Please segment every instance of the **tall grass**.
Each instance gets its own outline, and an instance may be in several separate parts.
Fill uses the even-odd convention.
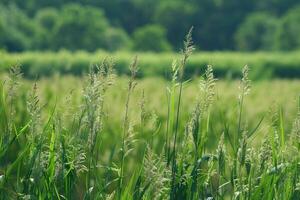
[[[216,94],[217,80],[214,75],[212,66],[208,65],[203,75],[198,82],[197,93],[193,94],[194,99],[192,112],[188,114],[184,106],[184,93],[190,81],[183,78],[185,68],[193,49],[190,30],[186,38],[180,60],[172,62],[172,78],[165,93],[167,104],[160,112],[165,112],[166,119],[157,116],[154,110],[149,110],[146,95],[153,101],[158,97],[143,90],[138,105],[133,100],[137,83],[135,79],[138,73],[138,64],[136,56],[130,66],[131,75],[126,85],[120,85],[127,88],[125,102],[121,105],[115,105],[108,100],[109,91],[116,78],[113,67],[115,62],[108,57],[98,66],[91,67],[85,79],[80,102],[79,104],[72,103],[72,93],[62,106],[57,104],[62,100],[57,99],[51,104],[42,100],[38,82],[34,84],[27,96],[18,95],[22,73],[18,67],[12,68],[9,79],[1,83],[0,112],[0,199],[300,199],[299,165],[300,135],[300,102],[291,131],[287,132],[285,116],[281,107],[275,104],[267,103],[271,110],[263,117],[257,117],[254,125],[248,123],[245,106],[248,94],[252,91],[249,76],[250,71],[248,65],[242,69],[240,86],[235,100],[234,115],[226,115],[228,107],[218,111],[217,103],[222,100]],[[115,107],[124,109],[117,111],[121,122],[116,127],[115,120],[109,113]],[[263,121],[269,125],[263,129],[264,135],[258,135]],[[140,109],[138,117],[134,118],[132,114],[134,109]],[[212,143],[212,138],[218,138]],[[45,107],[51,107],[46,111]],[[221,128],[215,127],[221,124]]]

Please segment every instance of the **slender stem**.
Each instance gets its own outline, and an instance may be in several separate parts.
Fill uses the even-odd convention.
[[[176,116],[175,129],[174,136],[173,151],[172,168],[172,185],[171,189],[172,189],[171,195],[171,199],[174,199],[175,191],[174,192],[175,187],[176,169],[176,145],[178,132],[179,124],[180,106],[181,102],[182,90],[183,84],[182,80],[183,72],[183,66],[184,68],[186,58],[184,58],[182,66],[182,71],[179,78],[180,78],[180,86],[178,98],[177,111]]]
[[[125,139],[127,134],[128,124],[128,114],[130,98],[131,88],[132,83],[130,79],[128,90],[128,91],[125,108],[125,114],[123,128],[122,142],[121,153],[121,162],[120,171],[119,184],[118,190],[119,188],[119,199],[121,199],[122,190],[123,180],[124,169],[125,153]]]
[[[165,155],[166,153],[167,164],[169,164],[169,134],[170,118],[170,96],[171,94],[168,95],[168,92],[166,96],[167,96],[168,107],[167,110],[167,127],[166,134],[165,139],[166,137]]]
[[[176,144],[178,132],[179,124],[180,107],[181,102],[182,88],[182,83],[181,81],[180,86],[179,95],[177,107],[176,119],[175,128],[175,133],[174,137],[173,150],[174,155],[173,158],[173,163],[177,160],[175,159],[176,155]]]
[[[240,101],[239,102],[239,113],[238,126],[237,135],[235,135],[234,142],[235,152],[235,156],[238,156],[236,155],[237,153],[238,147],[235,145],[238,145],[238,138],[241,132],[242,115],[243,110],[244,96],[244,89],[243,89]]]
[[[125,107],[125,113],[123,127],[122,143],[121,152],[121,160],[120,171],[120,175],[118,183],[118,199],[121,199],[122,193],[123,181],[124,171],[125,153],[125,139],[127,136],[128,131],[129,111],[129,105],[130,101],[131,93],[134,87],[134,80],[136,72],[137,72],[135,68],[136,66],[137,58],[135,57],[134,61],[131,66],[130,71],[131,69],[131,76],[128,85],[128,90]]]

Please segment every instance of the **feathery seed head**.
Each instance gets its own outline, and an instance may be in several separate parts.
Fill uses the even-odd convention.
[[[245,96],[249,94],[251,89],[251,80],[249,78],[249,69],[248,65],[245,65],[242,70],[242,78],[240,86],[241,94],[240,93],[239,99],[243,98],[241,97],[244,96]]]
[[[215,94],[215,88],[217,79],[214,78],[213,69],[211,65],[208,65],[206,70],[204,80],[201,80],[200,83],[200,89],[201,89],[203,93],[202,98],[202,102],[203,110],[207,110],[213,102]]]

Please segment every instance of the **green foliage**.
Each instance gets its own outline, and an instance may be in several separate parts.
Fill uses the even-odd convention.
[[[16,7],[12,5],[8,6],[9,7],[4,7],[0,5],[0,48],[3,48],[9,51],[22,51],[31,49],[33,46],[33,41],[35,40],[37,31],[36,28],[35,23],[30,19],[20,10]]]
[[[94,51],[98,49],[105,49],[112,51],[130,48],[130,40],[126,32],[121,29],[111,27],[101,9],[89,6],[82,6],[78,4],[68,4],[59,9],[49,7],[43,8],[36,13],[33,19],[28,17],[19,9],[15,6],[11,5],[7,7],[5,6],[0,7],[2,11],[0,17],[0,48],[4,48],[8,51],[23,51],[32,49],[47,50],[51,50],[68,49],[73,51],[75,50],[84,49],[88,51]]]
[[[36,22],[40,27],[40,29],[37,40],[35,41],[37,50],[38,49],[42,49],[42,50],[50,48],[54,47],[52,43],[54,39],[53,37],[55,36],[53,35],[55,24],[56,26],[57,21],[59,21],[59,13],[56,9],[52,8],[45,8],[39,11],[38,11],[35,17]]]
[[[155,24],[163,27],[169,45],[162,45],[176,50],[180,50],[180,41],[184,36],[189,27],[194,26],[194,36],[195,42],[202,50],[232,50],[236,49],[249,50],[274,50],[274,44],[278,50],[290,50],[298,48],[297,36],[299,32],[296,6],[300,6],[298,0],[252,0],[248,1],[226,0],[120,0],[78,0],[74,1],[68,0],[54,0],[50,1],[30,0],[25,1],[15,0],[1,0],[0,47],[10,52],[32,50],[56,50],[60,49],[96,51],[94,49],[104,49],[111,51],[122,49],[132,50],[132,46],[128,40],[128,34],[132,40],[134,33],[145,27]],[[273,31],[275,26],[279,26],[275,39]],[[288,12],[295,13],[288,16]],[[259,13],[271,13],[268,15]],[[277,23],[276,19],[282,22]],[[171,49],[165,47],[162,49]]]
[[[109,51],[124,50],[126,50],[130,49],[131,45],[131,41],[129,37],[126,32],[123,31],[123,29],[117,28],[111,28],[107,30],[106,29],[105,44],[105,49]]]
[[[93,51],[98,48],[105,47],[105,32],[108,27],[108,22],[105,17],[102,11],[93,7],[87,6],[81,6],[77,4],[71,4],[63,7],[62,11],[60,12],[59,21],[55,25],[53,33],[53,37],[55,38],[54,44],[54,49],[58,49],[65,48],[69,49],[73,51],[79,49],[85,49],[89,51]]]
[[[188,77],[204,73],[202,66],[213,64],[216,77],[237,78],[239,74],[239,66],[247,64],[251,67],[251,79],[257,79],[280,78],[294,78],[299,77],[300,73],[299,65],[300,61],[299,51],[281,53],[280,52],[274,53],[261,52],[253,53],[223,52],[197,52],[192,55],[185,69],[185,77]],[[49,76],[55,74],[68,74],[81,75],[88,72],[88,66],[97,63],[99,59],[103,59],[108,56],[116,57],[115,68],[118,74],[129,74],[127,67],[131,62],[130,58],[135,54],[127,52],[121,52],[111,53],[103,52],[89,53],[82,51],[73,52],[65,51],[61,51],[57,53],[49,52],[40,52],[10,53],[0,52],[1,58],[0,67],[0,71],[8,71],[8,66],[12,66],[17,64],[21,64],[24,75],[28,78],[34,78],[44,76]],[[139,64],[140,70],[139,77],[150,76],[158,76],[166,78],[171,78],[168,67],[176,55],[175,53],[138,53],[140,60]]]
[[[277,40],[279,44],[278,47],[281,50],[292,50],[299,49],[300,47],[300,40],[299,36],[300,32],[300,6],[297,7],[292,9],[288,11],[286,15],[283,16],[280,23],[280,29],[279,29],[277,34],[278,40]]]
[[[270,50],[274,49],[276,41],[275,40],[275,34],[277,30],[278,24],[278,20],[271,15],[266,13],[255,13],[250,15],[246,18],[245,22],[240,25],[236,33],[235,38],[238,51],[239,50],[253,51],[256,50]]]
[[[59,14],[57,10],[53,8],[45,8],[37,12],[35,19],[40,26],[45,29],[49,32],[52,32],[54,27],[57,20],[59,20]]]
[[[161,2],[156,11],[155,14],[154,18],[156,22],[157,23],[164,27],[167,31],[167,35],[170,42],[177,48],[179,48],[181,44],[179,41],[185,36],[186,32],[191,26],[195,25],[192,20],[193,16],[196,11],[196,7],[192,4],[189,4],[183,1],[171,1],[167,0]]]
[[[139,28],[133,33],[133,40],[134,44],[133,45],[133,49],[137,51],[152,51],[156,52],[167,51],[171,50],[171,47],[166,38],[166,32],[164,28],[158,25],[147,25],[147,26]]]

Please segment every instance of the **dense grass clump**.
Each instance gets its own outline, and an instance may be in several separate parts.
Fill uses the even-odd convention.
[[[185,68],[194,49],[189,32],[180,59],[173,62],[172,69],[172,77],[165,91],[166,104],[161,97],[153,93],[147,93],[148,88],[140,89],[140,94],[136,95],[139,82],[135,79],[138,74],[138,59],[134,58],[130,66],[130,77],[125,79],[115,76],[113,59],[106,59],[99,65],[91,67],[83,83],[76,81],[58,83],[61,91],[66,83],[75,87],[68,95],[63,91],[57,92],[57,99],[53,98],[49,89],[40,90],[42,80],[33,84],[31,91],[27,94],[22,90],[21,73],[18,67],[12,68],[9,78],[1,82],[0,113],[0,199],[300,199],[299,158],[300,142],[300,104],[293,124],[289,127],[290,118],[286,117],[282,108],[269,102],[265,103],[270,109],[268,113],[254,115],[249,121],[248,116],[247,99],[251,92],[252,83],[249,78],[249,67],[245,66],[242,71],[242,77],[236,99],[229,98],[230,102],[218,103],[224,100],[217,95],[218,80],[214,76],[212,65],[208,65],[196,89],[187,94],[189,82],[184,79]],[[150,101],[158,101],[162,105],[159,110],[149,109]],[[161,86],[159,80],[151,79],[149,87]],[[119,100],[122,87],[127,88],[125,98]],[[120,85],[113,89],[118,79],[122,79]],[[190,95],[193,100],[186,101],[186,95]],[[258,109],[260,105],[254,104],[251,109]],[[75,88],[83,84],[83,91]],[[225,82],[224,90],[230,90]]]

